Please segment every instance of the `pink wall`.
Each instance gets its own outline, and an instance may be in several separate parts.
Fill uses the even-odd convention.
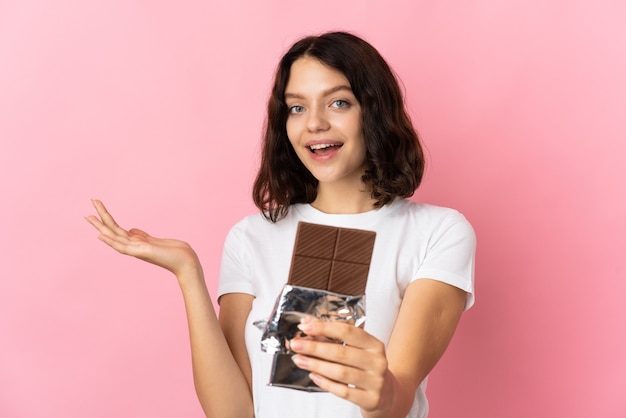
[[[626,32],[622,28],[626,8],[619,2],[576,1],[526,2],[521,1],[373,2],[358,0],[307,3],[270,1],[214,2],[120,0],[73,1],[11,0],[0,2],[0,255],[3,269],[0,292],[0,417],[201,417],[193,390],[183,306],[174,278],[156,268],[118,256],[99,243],[83,216],[90,213],[89,197],[103,198],[123,225],[143,227],[157,235],[181,237],[191,242],[202,256],[211,289],[215,289],[221,245],[229,225],[254,210],[249,198],[265,104],[274,65],[285,48],[300,35],[331,29],[349,29],[369,39],[393,65],[405,83],[410,110],[428,148],[430,167],[418,199],[459,208],[473,223],[478,235],[477,304],[463,319],[455,340],[431,379],[432,417],[520,418],[525,417],[626,417],[626,314],[621,302],[626,291],[624,155],[626,148]]]

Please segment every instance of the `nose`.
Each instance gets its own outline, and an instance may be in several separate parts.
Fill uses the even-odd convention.
[[[331,126],[323,110],[317,109],[312,109],[307,112],[308,119],[307,120],[307,129],[311,132],[317,132],[326,130]]]

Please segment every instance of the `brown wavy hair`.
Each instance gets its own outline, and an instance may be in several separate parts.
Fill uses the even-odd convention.
[[[406,111],[403,96],[394,73],[376,49],[359,37],[345,32],[330,32],[317,36],[310,36],[297,41],[284,55],[278,65],[271,94],[269,99],[260,166],[253,186],[253,201],[269,221],[276,222],[285,217],[292,203],[312,203],[316,198],[318,181],[305,167],[296,154],[287,136],[286,125],[288,110],[284,95],[292,64],[301,57],[312,57],[343,74],[348,80],[354,95],[362,109],[362,132],[366,149],[366,167],[362,180],[370,189],[377,209],[399,197],[410,197],[420,185],[425,163],[422,148],[417,134]]]

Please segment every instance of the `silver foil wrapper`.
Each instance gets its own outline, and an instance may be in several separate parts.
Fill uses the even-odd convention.
[[[323,391],[309,379],[309,372],[296,367],[291,358],[295,354],[289,347],[290,341],[295,338],[308,338],[297,328],[303,316],[308,315],[327,321],[339,321],[361,326],[365,323],[365,295],[355,296],[339,294],[323,290],[289,285],[285,285],[277,300],[269,320],[265,321],[258,321],[254,324],[262,329],[261,350],[274,355],[272,370],[269,385],[309,391]],[[343,342],[328,339],[338,344]]]

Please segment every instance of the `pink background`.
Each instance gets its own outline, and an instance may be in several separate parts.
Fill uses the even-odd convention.
[[[408,106],[428,150],[429,170],[416,199],[458,208],[473,222],[480,243],[477,258],[477,305],[465,315],[451,347],[430,379],[431,417],[626,417],[626,316],[622,301],[626,292],[624,153],[626,149],[626,34],[623,29],[626,7],[620,1],[416,1],[378,2],[361,0],[302,2],[264,1],[228,2],[108,0],[78,1],[0,0],[0,258],[0,417],[201,417],[193,389],[184,309],[175,279],[162,270],[114,253],[101,244],[83,216],[92,213],[89,198],[102,198],[123,225],[141,227],[156,235],[184,238],[200,252],[211,291],[215,290],[222,242],[230,225],[254,210],[249,193],[258,158],[258,144],[273,68],[284,49],[299,36],[335,28],[354,31],[372,42],[394,67],[406,86]]]

